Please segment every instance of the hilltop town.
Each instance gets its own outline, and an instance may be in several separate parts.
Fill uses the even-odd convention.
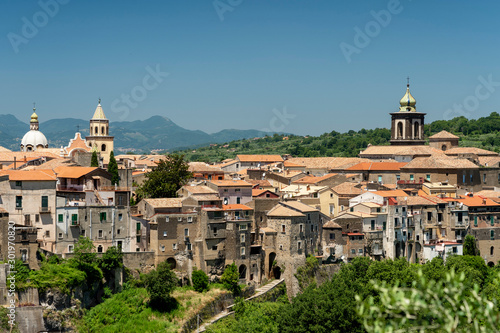
[[[201,270],[213,281],[219,281],[228,265],[236,264],[240,284],[257,287],[272,281],[283,281],[289,299],[303,291],[295,272],[312,256],[322,265],[340,266],[362,256],[375,261],[403,258],[409,263],[427,264],[435,258],[446,260],[451,256],[464,254],[465,237],[471,235],[484,263],[492,268],[500,259],[500,156],[497,152],[471,147],[459,147],[459,137],[444,130],[427,138],[424,134],[425,113],[419,111],[408,86],[398,108],[390,113],[390,145],[370,145],[355,157],[298,157],[292,155],[239,155],[216,164],[188,161],[189,179],[170,197],[142,197],[136,192],[167,156],[161,155],[114,155],[114,138],[100,100],[89,122],[89,136],[83,137],[79,131],[62,148],[52,147],[43,134],[35,108],[30,120],[30,127],[20,144],[20,151],[0,149],[0,202],[1,238],[0,257],[5,263],[9,258],[9,221],[15,225],[15,257],[31,270],[40,270],[43,258],[57,256],[63,260],[75,257],[75,248],[83,237],[90,240],[99,256],[114,247],[123,252],[123,265],[136,278],[153,270],[162,262],[168,263],[182,285],[191,285],[193,270]],[[123,284],[124,275],[116,274],[116,284]],[[115,163],[117,167],[118,183],[110,166]]]

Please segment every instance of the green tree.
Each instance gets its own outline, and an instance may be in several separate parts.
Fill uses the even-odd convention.
[[[115,247],[117,246],[112,246],[107,249],[105,253],[104,253],[100,262],[100,266],[102,270],[105,280],[109,281],[111,278],[115,269],[123,267],[123,254],[121,248]]]
[[[103,275],[102,271],[99,267],[99,259],[95,251],[95,247],[90,239],[86,237],[80,236],[78,241],[74,247],[74,256],[71,260],[74,266],[78,269],[82,271],[86,274],[87,280],[91,284],[97,282],[102,282]]]
[[[156,269],[150,272],[145,278],[146,288],[149,294],[151,307],[161,310],[167,310],[174,300],[171,298],[171,294],[178,283],[178,280],[174,272],[170,269],[170,265],[165,261],[159,264]]]
[[[193,270],[192,275],[191,277],[194,289],[198,292],[202,292],[208,289],[209,279],[206,273],[201,270],[196,270]]]
[[[172,154],[160,161],[156,169],[146,174],[146,179],[143,184],[136,191],[138,198],[169,198],[176,197],[176,192],[192,177],[192,173],[187,169],[189,168],[188,164],[184,159],[184,155]]]
[[[99,165],[97,153],[98,152],[94,151],[92,152],[91,163],[91,167],[99,167]]]
[[[230,290],[233,294],[234,295],[239,295],[241,291],[241,289],[239,285],[239,276],[238,269],[235,263],[233,262],[232,264],[227,266],[223,273],[222,278],[221,276],[221,281],[224,285],[226,289]]]
[[[463,250],[463,254],[466,255],[475,256],[479,256],[480,254],[479,250],[476,245],[476,242],[475,237],[469,234],[465,237],[464,241]]]
[[[418,277],[411,288],[401,287],[397,284],[391,285],[385,282],[372,281],[372,286],[379,294],[378,301],[372,295],[365,299],[361,296],[356,296],[358,314],[363,318],[364,327],[368,333],[398,332],[499,332],[500,314],[496,305],[496,300],[490,301],[480,292],[477,284],[471,289],[465,283],[465,273],[456,273],[452,270],[445,275],[444,283],[427,279],[421,271],[416,272]]]
[[[111,181],[112,185],[118,184],[120,180],[120,178],[118,172],[118,168],[116,160],[114,156],[114,152],[112,150],[110,154],[110,159],[108,164],[108,168],[107,170],[112,176]]]

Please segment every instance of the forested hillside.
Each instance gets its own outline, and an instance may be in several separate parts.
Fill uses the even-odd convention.
[[[370,144],[375,145],[388,145],[391,135],[389,129],[381,128],[367,130],[363,129],[356,131],[351,130],[345,133],[341,133],[334,131],[316,137],[312,136],[282,135],[276,134],[267,137],[232,141],[224,144],[212,145],[195,149],[187,149],[179,152],[186,155],[188,160],[193,161],[217,162],[229,158],[233,158],[238,154],[290,154],[297,157],[339,156],[348,157],[355,157]],[[468,119],[464,117],[458,117],[451,120],[439,120],[425,125],[426,138],[442,130],[446,130],[460,137],[460,145],[480,148],[500,152],[500,116],[496,111],[487,116],[477,119]]]

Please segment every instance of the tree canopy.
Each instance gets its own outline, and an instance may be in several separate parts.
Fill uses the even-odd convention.
[[[94,151],[92,153],[91,161],[91,165],[89,166],[94,167],[99,167],[99,163],[97,153],[98,152]]]
[[[108,164],[108,168],[107,170],[112,176],[111,181],[112,185],[116,185],[119,183],[120,179],[118,172],[118,169],[117,162],[114,156],[114,152],[112,150],[110,154],[110,159]]]
[[[184,155],[172,154],[159,161],[157,168],[145,175],[146,179],[143,184],[136,191],[137,195],[140,199],[145,198],[171,198],[177,196],[176,192],[192,177],[192,173],[187,169],[189,168],[188,164],[184,159]]]

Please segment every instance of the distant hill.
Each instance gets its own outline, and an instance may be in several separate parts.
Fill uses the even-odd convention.
[[[110,134],[115,137],[115,146],[117,151],[132,151],[169,150],[202,146],[212,143],[221,143],[271,134],[255,130],[240,130],[230,129],[211,134],[198,130],[190,130],[180,127],[168,118],[160,116],[154,116],[145,120],[114,122],[110,122]],[[52,149],[67,145],[70,139],[74,138],[78,125],[83,137],[89,135],[89,121],[75,118],[66,118],[62,119],[53,119],[40,123],[40,129],[47,138]],[[0,145],[13,150],[18,150],[22,138],[29,129],[28,123],[24,123],[11,114],[0,115]]]

